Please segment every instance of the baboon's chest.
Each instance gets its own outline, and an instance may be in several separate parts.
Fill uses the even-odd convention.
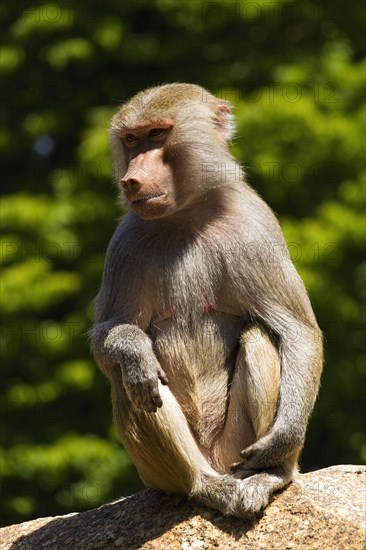
[[[163,253],[156,257],[152,258],[145,272],[146,287],[152,290],[153,307],[155,316],[164,316],[167,312],[174,316],[182,316],[192,314],[197,315],[206,314],[216,309],[219,302],[225,301],[225,295],[230,287],[228,279],[225,275],[225,265],[210,247],[205,250],[203,246],[197,246],[178,251],[173,254]]]

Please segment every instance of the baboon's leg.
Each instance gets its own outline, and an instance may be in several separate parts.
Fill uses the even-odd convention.
[[[244,331],[240,340],[240,347],[230,390],[227,418],[224,430],[220,438],[215,442],[214,453],[221,471],[232,471],[234,476],[242,480],[242,487],[249,510],[256,512],[267,505],[272,493],[288,484],[297,468],[298,451],[277,466],[262,471],[245,469],[245,462],[240,462],[240,451],[264,436],[271,428],[276,414],[280,384],[280,359],[277,349],[263,329],[256,326],[251,326]],[[234,467],[230,469],[234,462]]]

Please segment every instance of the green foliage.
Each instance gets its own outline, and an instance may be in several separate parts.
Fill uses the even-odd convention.
[[[1,90],[7,105],[1,116],[0,147],[3,158],[2,236],[0,241],[2,269],[1,394],[3,428],[1,433],[2,513],[4,524],[91,507],[136,490],[141,485],[112,427],[108,385],[90,358],[87,335],[92,323],[92,301],[99,286],[105,250],[119,215],[108,149],[107,123],[119,103],[144,87],[168,81],[197,82],[234,103],[238,124],[238,136],[233,143],[233,152],[247,168],[247,178],[279,215],[294,261],[304,279],[326,339],[326,364],[320,398],[313,416],[302,461],[304,469],[366,460],[366,442],[361,415],[365,370],[360,302],[365,299],[364,222],[365,148],[363,138],[364,110],[363,11],[361,2],[332,2],[244,1],[210,2],[182,0],[62,2],[8,0],[2,5]]]

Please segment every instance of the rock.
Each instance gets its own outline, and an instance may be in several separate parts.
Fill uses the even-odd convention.
[[[253,522],[224,517],[218,512],[196,505],[182,497],[166,495],[157,490],[147,489],[135,495],[89,511],[62,516],[43,518],[0,529],[0,549],[23,550],[90,550],[94,549],[149,550],[205,550],[209,549],[226,550],[257,550],[264,549],[299,550],[303,549],[330,550],[360,550],[365,548],[365,480],[366,468],[361,466],[343,465],[299,475],[295,482],[275,497],[260,519]]]

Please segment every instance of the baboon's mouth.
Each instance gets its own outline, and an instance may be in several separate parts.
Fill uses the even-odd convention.
[[[166,195],[166,193],[160,193],[158,194],[152,195],[148,195],[131,201],[133,205],[140,204],[144,204],[153,200],[161,197]]]

